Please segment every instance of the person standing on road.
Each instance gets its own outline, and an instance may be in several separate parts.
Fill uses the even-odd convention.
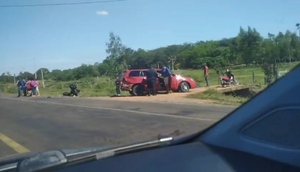
[[[23,94],[26,98],[27,94],[26,81],[24,78],[22,81],[22,88]]]
[[[165,86],[166,86],[166,91],[167,89],[166,93],[168,94],[171,88],[170,89],[171,85],[171,76],[172,74],[168,67],[167,67],[164,65],[162,69],[162,74]]]
[[[115,81],[116,91],[118,98],[120,96],[121,92],[121,82],[120,77],[117,77]]]
[[[151,68],[147,71],[147,80],[148,96],[152,96],[151,95],[155,96],[156,94],[156,81],[158,77],[158,75],[156,71],[153,67],[149,67]]]
[[[22,81],[20,80],[18,80],[16,84],[18,89],[18,97],[20,97],[22,93]]]
[[[31,81],[32,96],[33,97],[37,96],[37,92],[36,88],[38,87],[38,83],[35,77],[33,77]]]
[[[204,63],[204,75],[206,83],[206,86],[209,87],[209,77],[208,79],[209,75],[209,69],[206,63]]]

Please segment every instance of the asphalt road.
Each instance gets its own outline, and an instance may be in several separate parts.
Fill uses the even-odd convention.
[[[108,98],[95,100],[80,98],[46,98],[42,97],[28,98],[23,97],[19,98],[1,96],[0,99],[0,157],[28,151],[37,151],[53,149],[68,149],[88,147],[107,146],[112,146],[125,144],[152,139],[156,139],[159,134],[169,134],[179,129],[182,136],[196,132],[205,128],[215,122],[234,109],[236,107],[203,104],[199,105],[193,105],[139,102],[116,101]]]

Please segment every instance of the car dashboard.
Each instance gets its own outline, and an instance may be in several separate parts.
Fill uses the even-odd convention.
[[[87,171],[92,172],[92,171],[121,172],[163,172],[167,171],[178,172],[188,171],[191,172],[195,171],[222,172],[243,171],[244,172],[252,171],[261,172],[270,171],[274,172],[289,171],[299,171],[300,169],[292,166],[247,153],[242,152],[209,145],[199,142],[194,142],[186,144],[177,145],[132,153],[95,161],[79,164],[74,166],[66,167],[56,171],[65,172]]]

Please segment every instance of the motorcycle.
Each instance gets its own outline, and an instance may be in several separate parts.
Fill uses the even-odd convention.
[[[223,74],[223,72],[221,76],[219,72],[219,71],[217,72],[219,76],[219,80],[222,87],[228,86],[231,85],[239,85],[239,83],[235,76],[232,74],[231,73],[231,77],[229,77],[226,75]]]
[[[70,87],[70,92],[65,92],[64,91],[63,96],[73,96],[74,97],[79,95],[80,91],[79,88],[78,90],[76,84],[72,83],[74,84],[72,84],[68,87]]]

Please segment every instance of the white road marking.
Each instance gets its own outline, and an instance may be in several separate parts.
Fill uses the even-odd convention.
[[[212,119],[208,118],[201,118],[193,117],[181,116],[165,114],[148,112],[131,110],[121,109],[112,108],[102,107],[89,106],[72,104],[64,103],[52,102],[48,102],[41,100],[28,100],[16,98],[2,97],[2,99],[7,99],[11,100],[20,101],[31,102],[48,104],[64,106],[78,107],[85,108],[97,109],[115,111],[122,112],[126,112],[135,114],[139,114],[151,116],[155,116],[168,117],[175,118],[192,120],[207,121],[219,121],[217,120]]]

